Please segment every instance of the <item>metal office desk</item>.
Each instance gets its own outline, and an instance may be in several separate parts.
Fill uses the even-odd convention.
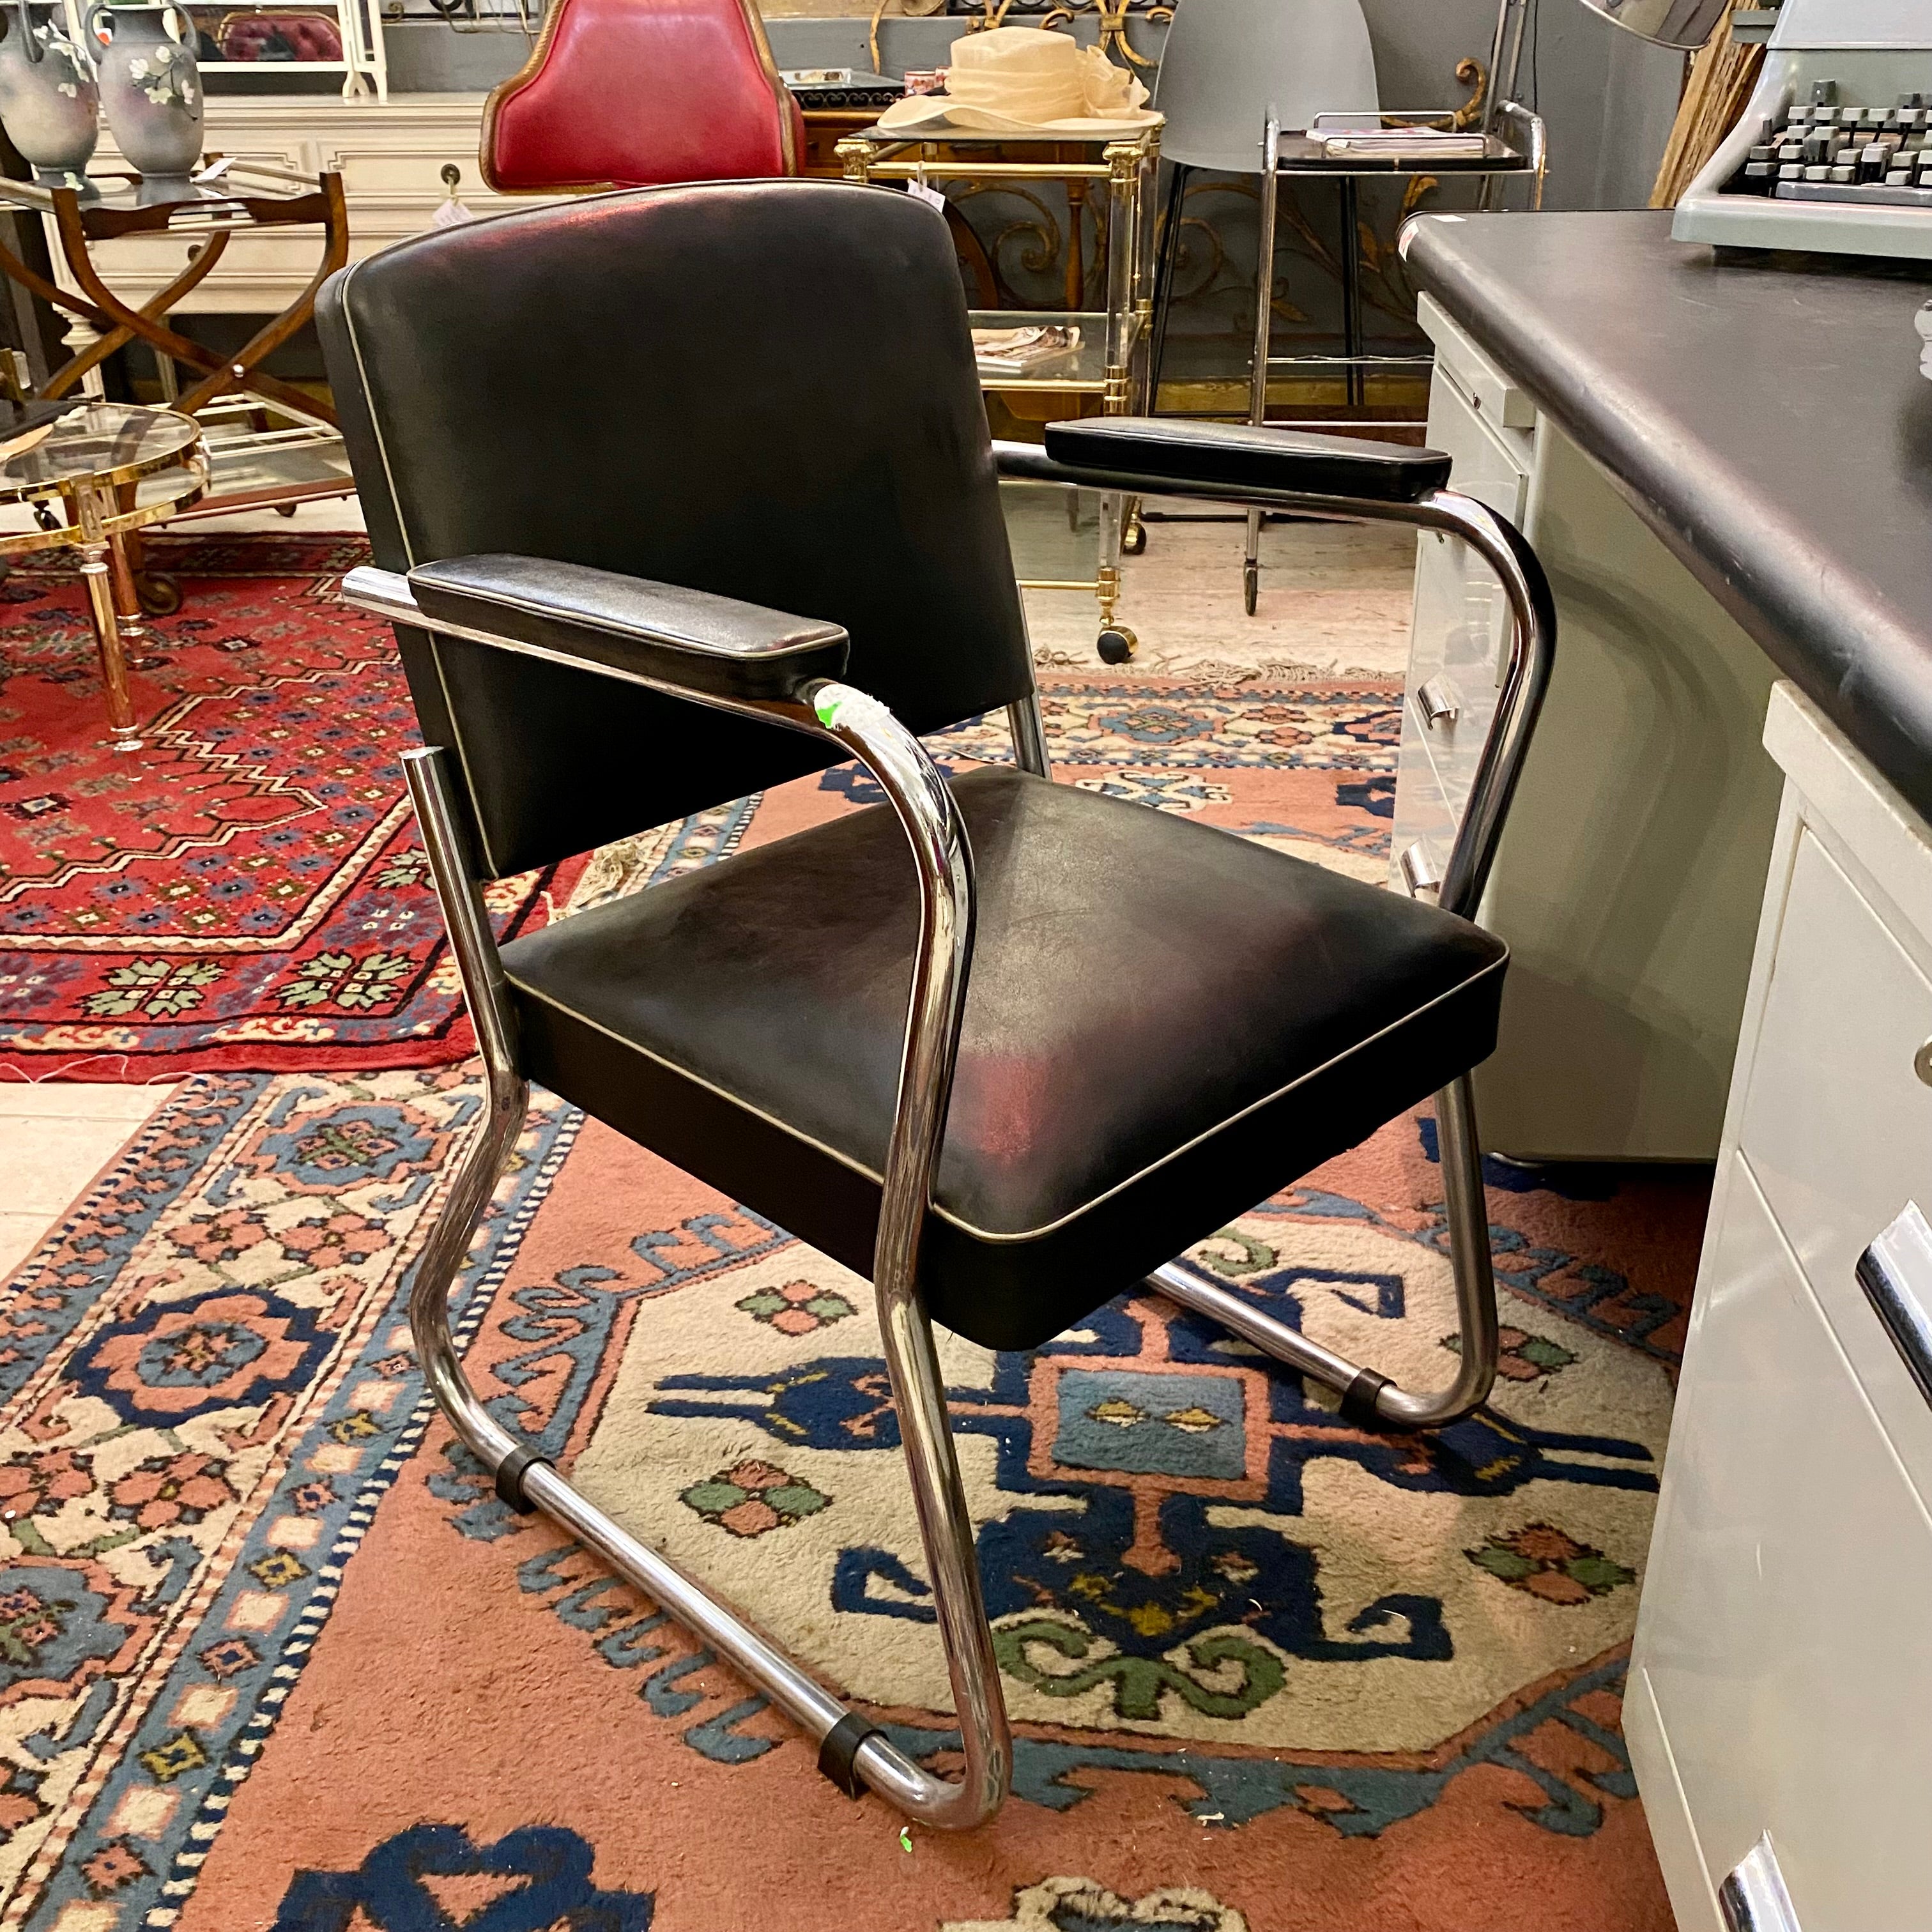
[[[1918,1932],[1926,1921],[1918,1846],[1932,1791],[1932,1239],[1915,1238],[1907,1204],[1932,1211],[1932,388],[1918,369],[1923,273],[1786,257],[1742,264],[1671,240],[1663,214],[1421,218],[1406,244],[1442,351],[1432,431],[1457,439],[1458,484],[1481,496],[1517,496],[1557,593],[1562,626],[1550,694],[1493,875],[1484,916],[1514,948],[1499,1052],[1478,1076],[1485,1138],[1514,1153],[1716,1158],[1715,1186],[1624,1714],[1647,1815],[1682,1932],[1723,1932],[1741,1893],[1780,1869],[1796,1925],[1811,1932]],[[1461,739],[1482,716],[1493,614],[1472,579],[1424,538],[1396,817],[1398,868],[1423,890],[1439,832],[1456,812]]]

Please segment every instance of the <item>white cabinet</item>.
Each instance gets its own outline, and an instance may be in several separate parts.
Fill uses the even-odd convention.
[[[1756,922],[1759,886],[1777,815],[1778,772],[1758,742],[1773,673],[1763,653],[1649,530],[1603,472],[1426,296],[1420,316],[1437,348],[1428,434],[1456,459],[1451,486],[1486,501],[1524,529],[1550,578],[1560,618],[1554,676],[1490,881],[1481,917],[1512,947],[1498,1052],[1475,1074],[1478,1120],[1490,1148],[1530,1160],[1710,1160],[1716,1151]],[[1394,829],[1395,872],[1412,847],[1438,878],[1493,704],[1504,620],[1499,592],[1460,545],[1427,535],[1421,538]],[[1456,719],[1424,725],[1416,699],[1438,679]]]
[[[1640,1621],[1625,1726],[1673,1906],[1684,1932],[1715,1932],[1717,1887],[1761,1836],[1768,1834],[1802,1932],[1922,1932],[1929,1922],[1922,1851],[1932,1798],[1932,1412],[1855,1277],[1859,1255],[1912,1199],[1932,1211],[1932,836],[1838,734],[1788,686],[1777,688],[1766,734],[1786,777]],[[1932,1304],[1930,1277],[1902,1283],[1923,1304]]]
[[[477,158],[483,94],[392,94],[386,104],[327,96],[213,97],[206,103],[206,151],[259,160],[308,176],[331,168],[343,173],[353,260],[428,229],[450,192],[442,170],[456,170],[458,197],[476,215],[537,204],[542,197],[497,196],[482,187]],[[234,235],[220,263],[181,306],[182,312],[272,314],[292,303],[310,279],[320,257],[320,231],[270,230]],[[111,286],[139,304],[181,272],[192,238],[163,235],[131,236],[100,246],[95,256]],[[104,136],[100,163],[120,166],[110,138]]]

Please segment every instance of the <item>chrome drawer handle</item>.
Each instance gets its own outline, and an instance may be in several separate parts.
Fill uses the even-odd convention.
[[[1858,1281],[1924,1398],[1932,1405],[1932,1315],[1928,1315],[1927,1301],[1932,1298],[1932,1228],[1916,1202],[1909,1202],[1898,1218],[1866,1248],[1856,1266]]]
[[[1438,893],[1442,880],[1436,871],[1424,842],[1418,840],[1406,848],[1400,856],[1399,865],[1408,893],[1412,897]]]
[[[1413,695],[1413,704],[1424,730],[1432,730],[1442,723],[1454,724],[1460,716],[1460,706],[1454,691],[1444,680],[1431,679],[1418,686]]]
[[[1786,1891],[1768,1834],[1762,1837],[1722,1883],[1718,1897],[1730,1932],[1803,1932]]]

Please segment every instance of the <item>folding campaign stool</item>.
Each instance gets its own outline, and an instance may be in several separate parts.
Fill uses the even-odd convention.
[[[1516,530],[1448,486],[1449,459],[1435,452],[1238,428],[1109,418],[1048,427],[1046,447],[990,444],[949,231],[915,200],[854,184],[783,181],[646,190],[480,221],[397,245],[336,276],[323,296],[320,327],[377,562],[345,580],[350,600],[394,621],[424,737],[408,776],[488,1073],[488,1113],[418,1264],[410,1317],[430,1387],[508,1503],[546,1512],[730,1661],[817,1742],[826,1774],[941,1828],[986,1821],[1007,1790],[1011,1745],[929,1320],[994,1348],[1034,1347],[1143,1281],[1225,1323],[1377,1426],[1439,1425],[1483,1400],[1497,1361],[1496,1312],[1468,1070],[1492,1050],[1506,948],[1471,922],[1551,667],[1554,616],[1542,572]],[[523,1124],[531,1078],[870,1278],[959,1722],[963,1774],[950,1782],[922,1768],[669,1561],[617,1526],[481,1404],[453,1348],[446,1298]],[[997,484],[1002,473],[1088,488],[1206,496],[1454,532],[1499,574],[1516,620],[1509,668],[1438,906],[1373,887],[1175,816],[1052,782]],[[1324,1348],[1172,1258],[1436,1090],[1462,1346],[1448,1388],[1418,1395]],[[478,884],[856,757],[890,800],[560,921],[498,950]],[[1004,707],[1016,760],[947,780],[918,736]]]

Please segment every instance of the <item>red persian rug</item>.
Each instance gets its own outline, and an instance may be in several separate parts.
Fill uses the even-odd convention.
[[[0,1078],[143,1081],[203,1070],[284,1070],[426,1065],[462,1059],[472,1048],[397,760],[416,733],[403,676],[387,627],[341,606],[334,592],[342,572],[367,556],[359,537],[158,538],[152,560],[182,581],[184,601],[132,658],[134,693],[146,746],[132,755],[106,749],[97,657],[76,575],[58,554],[0,584]],[[541,922],[568,880],[544,872],[496,888],[493,908],[506,934]]]

